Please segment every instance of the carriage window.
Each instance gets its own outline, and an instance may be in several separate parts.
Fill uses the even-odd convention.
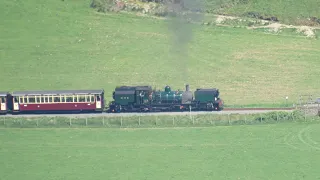
[[[42,98],[41,96],[41,100],[43,103],[47,103],[48,101],[48,97],[47,96],[43,96]]]
[[[19,97],[14,97],[14,102],[17,103],[19,102]]]
[[[1,100],[0,101],[3,103],[7,102],[5,101],[5,97],[1,97]]]
[[[100,96],[98,95],[97,97],[97,101],[100,101]]]
[[[73,97],[72,96],[68,96],[67,98],[66,96],[66,102],[73,102]]]
[[[37,103],[41,103],[40,98],[40,96],[36,96],[36,101]]]
[[[94,96],[92,94],[91,97],[91,102],[95,102]]]
[[[63,94],[61,97],[61,102],[65,102],[65,96]]]
[[[90,102],[90,98],[91,96],[90,95],[86,95],[86,102]]]
[[[54,96],[54,102],[60,102],[60,97]]]
[[[79,102],[85,102],[86,98],[85,100],[85,96],[79,96]]]
[[[28,98],[27,97],[23,97],[24,103],[28,103]]]
[[[78,95],[75,95],[73,96],[74,100],[73,102],[78,102]]]
[[[35,103],[35,97],[33,96],[28,96],[29,101],[27,102],[30,103]]]
[[[24,103],[24,101],[23,97],[19,97],[19,103]],[[17,100],[16,102],[18,102]]]
[[[48,97],[48,102],[51,103],[53,102],[53,97],[51,96]]]

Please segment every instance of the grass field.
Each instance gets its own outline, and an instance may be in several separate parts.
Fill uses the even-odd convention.
[[[17,179],[33,180],[42,179],[179,179],[306,179],[314,180],[320,178],[318,170],[320,159],[319,153],[320,131],[320,123],[286,123],[274,125],[230,126],[207,128],[145,129],[19,129],[0,129],[0,179],[6,180]]]
[[[318,58],[320,53],[320,41],[316,39],[309,39],[299,35],[285,34],[280,35],[268,34],[264,32],[226,27],[189,25],[193,32],[193,38],[188,45],[187,54],[182,55],[172,53],[172,33],[168,29],[168,24],[165,20],[120,13],[99,14],[89,7],[90,0],[70,1],[48,1],[40,2],[32,0],[28,1],[4,1],[0,7],[0,17],[5,17],[0,25],[0,64],[1,90],[37,90],[60,89],[81,89],[104,88],[106,92],[106,98],[110,101],[112,90],[118,85],[131,85],[146,84],[162,88],[167,84],[171,85],[173,89],[184,89],[185,83],[189,83],[192,91],[199,87],[216,87],[220,89],[222,97],[227,105],[272,106],[285,104],[285,97],[289,96],[288,103],[296,103],[299,94],[320,94],[319,72],[320,62]]]

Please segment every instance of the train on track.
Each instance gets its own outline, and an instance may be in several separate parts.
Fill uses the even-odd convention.
[[[150,86],[122,86],[116,87],[112,94],[113,100],[107,104],[104,98],[104,90],[67,90],[45,91],[19,91],[10,93],[8,92],[0,92],[0,114],[20,114],[29,113],[33,114],[60,113],[74,113],[97,112],[117,113],[128,112],[148,112],[193,111],[223,111],[224,103],[220,96],[219,89],[213,88],[204,89],[202,88],[198,88],[193,92],[189,90],[189,85],[186,85],[185,91],[177,90],[172,90],[170,86],[166,86],[163,91],[154,89]]]

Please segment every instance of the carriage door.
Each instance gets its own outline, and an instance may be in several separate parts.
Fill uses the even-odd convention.
[[[18,98],[17,96],[13,98],[14,102],[13,103],[13,110],[19,110],[19,96]]]
[[[101,109],[101,96],[100,95],[96,95],[96,109]]]
[[[4,97],[0,97],[0,101],[1,107],[0,105],[0,110],[6,111],[6,98]]]

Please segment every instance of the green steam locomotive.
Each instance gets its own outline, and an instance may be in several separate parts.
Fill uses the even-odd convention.
[[[166,86],[163,91],[159,90],[155,90],[150,86],[124,86],[116,87],[113,93],[113,101],[110,102],[108,112],[112,113],[129,112],[152,112],[175,111],[219,111],[223,110],[224,102],[219,96],[219,90],[215,88],[210,89],[206,89],[198,88],[194,93],[190,90],[189,85],[186,85],[185,91],[177,90],[172,90],[170,86]]]

